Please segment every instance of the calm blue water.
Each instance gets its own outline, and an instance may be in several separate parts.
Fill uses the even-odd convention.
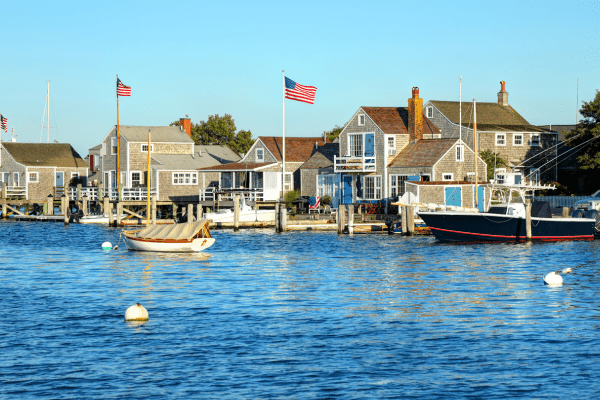
[[[431,237],[405,238],[383,235],[338,236],[334,233],[274,233],[270,230],[212,231],[218,242],[203,255],[174,255],[128,252],[121,243],[119,251],[100,251],[102,241],[118,242],[119,229],[72,224],[0,222],[0,398],[111,398],[325,399],[458,398],[513,399],[599,398],[600,394],[600,300],[599,241],[543,244],[441,245]],[[149,310],[150,320],[144,324],[124,323],[124,311],[138,301]],[[543,286],[542,274],[569,266],[574,269],[561,288]]]

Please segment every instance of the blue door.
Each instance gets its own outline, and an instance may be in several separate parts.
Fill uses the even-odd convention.
[[[519,174],[514,176],[514,183],[517,184],[521,184],[521,175]]]
[[[56,186],[59,187],[64,187],[64,172],[60,171],[58,172],[56,172]]]
[[[445,189],[446,199],[445,203],[446,205],[455,206],[461,206],[461,188],[459,187],[448,187],[446,188]]]
[[[479,212],[484,212],[485,210],[484,187],[478,187],[478,208]]]
[[[365,156],[371,157],[375,155],[374,148],[374,133],[370,133],[365,135]]]
[[[342,200],[343,204],[351,204],[353,199],[352,196],[352,176],[350,175],[343,175],[342,178],[342,182],[343,198]]]

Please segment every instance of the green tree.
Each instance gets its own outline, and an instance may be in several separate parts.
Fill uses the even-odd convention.
[[[566,138],[570,140],[570,145],[575,146],[582,144],[580,156],[577,158],[580,168],[584,170],[589,169],[600,169],[600,141],[591,139],[600,137],[600,91],[596,90],[595,98],[590,102],[583,102],[583,106],[580,111],[582,118],[574,130],[566,134]]]
[[[503,159],[497,153],[490,150],[485,150],[480,152],[479,156],[486,162],[487,166],[487,180],[494,179],[494,168],[504,168],[508,167],[507,162]]]
[[[343,128],[337,125],[332,129],[332,130],[323,132],[322,136],[327,138],[327,142],[331,143],[332,142],[337,138],[338,138]]]
[[[196,144],[207,145],[225,145],[239,153],[244,153],[248,151],[253,144],[252,134],[250,130],[241,130],[236,133],[236,127],[232,115],[226,114],[222,117],[217,114],[209,116],[207,121],[201,121],[197,124],[191,123],[191,136]],[[179,126],[180,122],[176,121],[170,124],[172,126]]]

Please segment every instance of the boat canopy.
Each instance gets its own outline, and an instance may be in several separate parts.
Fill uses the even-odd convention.
[[[210,221],[206,219],[203,219],[198,221],[180,224],[168,225],[151,225],[138,232],[137,238],[154,239],[189,240],[195,237],[200,230],[206,225],[208,225]]]

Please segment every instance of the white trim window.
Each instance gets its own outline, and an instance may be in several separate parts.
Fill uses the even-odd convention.
[[[148,151],[148,144],[146,143],[142,143],[140,147],[142,153],[147,153]],[[150,149],[151,153],[154,153],[154,144],[149,145],[151,146]]]
[[[290,191],[294,189],[293,180],[293,173],[288,173],[286,172],[284,176],[284,190],[286,191]]]
[[[390,177],[390,196],[393,200],[397,197],[401,197],[405,192],[405,186],[404,182],[406,182],[408,178],[408,175],[399,175],[392,174]]]
[[[111,155],[116,155],[118,150],[117,147],[117,139],[116,137],[112,137],[111,140]]]
[[[388,147],[388,151],[387,149],[388,155],[389,156],[396,156],[397,152],[396,147],[396,136],[394,135],[390,135],[387,137]]]
[[[348,134],[348,141],[349,155],[352,157],[363,157],[363,134]]]
[[[432,106],[428,106],[426,109],[426,117],[428,118],[432,118],[433,116],[433,108]]]
[[[80,176],[79,172],[71,172],[71,180],[76,177],[79,177]]]
[[[530,145],[533,146],[539,147],[541,146],[540,135],[538,134],[531,134],[530,141]]]
[[[456,161],[459,162],[464,162],[464,145],[457,145],[456,148]]]
[[[519,134],[515,133],[514,135],[513,133],[513,145],[516,146],[523,146],[523,134]]]
[[[506,144],[506,135],[503,133],[496,133],[495,138],[496,147],[497,146],[505,146]]]
[[[453,173],[443,173],[442,176],[442,181],[453,181]]]
[[[130,173],[130,177],[131,187],[140,186],[143,184],[143,175],[141,171],[131,171]],[[146,149],[147,151],[147,147],[146,145]]]
[[[365,114],[358,114],[357,123],[358,121],[358,126],[364,126],[365,124],[366,118]]]
[[[172,172],[172,185],[197,185],[198,179],[198,172]]]
[[[264,162],[264,149],[262,148],[257,148],[256,151],[256,162]]]
[[[506,180],[506,169],[504,168],[500,168],[502,169],[496,169],[495,172],[495,177],[496,183],[500,184],[504,184]]]
[[[106,143],[102,143],[102,151],[101,149],[102,153],[101,156],[106,156],[107,152],[106,145]]]
[[[29,172],[28,175],[28,182],[31,183],[38,183],[39,181],[39,173],[37,172]]]
[[[381,199],[381,192],[382,194],[381,186],[382,180],[380,175],[375,176],[363,176],[363,200],[377,200]]]

